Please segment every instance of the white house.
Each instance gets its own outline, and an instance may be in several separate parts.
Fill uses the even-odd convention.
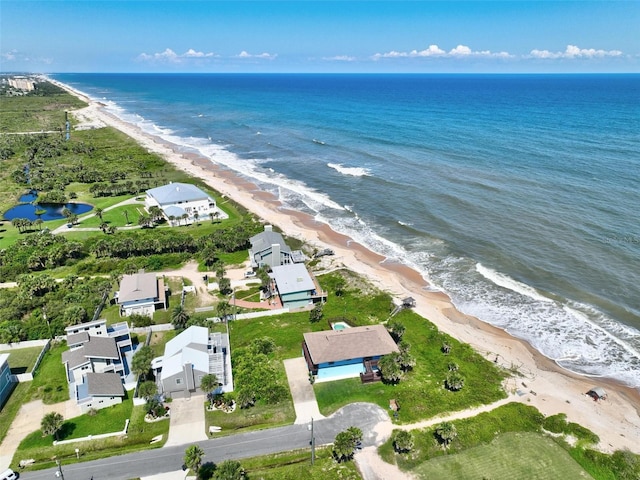
[[[154,273],[138,273],[131,275],[124,275],[120,283],[119,289],[115,296],[117,302],[120,306],[120,314],[123,316],[129,316],[133,314],[152,316],[157,308],[166,309],[167,303],[164,281],[162,278],[157,278]]]
[[[156,376],[159,380],[159,387],[163,394],[174,398],[185,397],[200,390],[200,383],[205,374],[215,374],[221,384],[220,391],[233,391],[228,335],[220,333],[209,333],[207,327],[191,326],[167,343],[165,347],[164,356],[153,360],[152,366],[156,371]]]
[[[146,192],[145,205],[147,210],[155,206],[160,208],[171,225],[178,225],[183,222],[187,224],[195,221],[196,213],[199,219],[205,219],[212,214],[220,219],[229,218],[226,214],[216,206],[215,200],[199,188],[191,184],[179,183],[171,183],[166,185],[148,190]]]

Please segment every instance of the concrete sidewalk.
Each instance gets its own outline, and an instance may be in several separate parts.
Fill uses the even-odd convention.
[[[303,357],[296,358],[284,360],[284,364],[290,389],[293,399],[296,416],[295,424],[301,424],[310,423],[312,418],[316,421],[325,417],[320,414],[313,387],[309,381],[309,375],[306,363]]]

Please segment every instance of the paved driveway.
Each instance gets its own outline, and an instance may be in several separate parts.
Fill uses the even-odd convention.
[[[207,436],[205,430],[205,419],[204,408],[205,396],[201,394],[194,395],[189,398],[175,399],[169,404],[171,409],[170,420],[170,427],[168,439],[164,446],[167,447],[192,443],[199,441],[207,440]]]
[[[307,367],[304,357],[284,360],[284,364],[290,389],[293,399],[296,416],[295,424],[305,424],[310,423],[311,419],[318,420],[324,418],[320,413],[313,388],[309,381],[309,376]]]

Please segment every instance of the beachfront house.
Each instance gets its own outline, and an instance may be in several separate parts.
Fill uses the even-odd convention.
[[[209,374],[215,374],[220,384],[219,392],[233,391],[229,342],[228,335],[221,333],[209,333],[207,327],[191,326],[168,342],[165,347],[164,355],[153,360],[152,365],[159,385],[159,389],[165,396],[173,398],[183,398],[200,391],[200,384],[204,375]]]
[[[145,206],[148,212],[154,206],[160,208],[171,226],[193,223],[197,219],[205,219],[213,215],[219,219],[229,218],[226,214],[216,206],[215,200],[210,196],[199,188],[194,185],[176,182],[152,189],[146,191]]]
[[[135,314],[143,315],[152,317],[156,309],[166,310],[167,306],[167,297],[163,279],[158,277],[153,273],[139,273],[131,275],[124,275],[120,283],[119,288],[115,295],[115,299],[120,306],[120,316],[128,316]]]
[[[273,267],[270,276],[272,280],[270,288],[272,294],[278,294],[283,308],[298,308],[305,307],[312,304],[317,301],[326,300],[326,292],[322,291],[319,285],[311,275],[304,264],[300,263],[288,264]]]
[[[11,373],[8,361],[9,357],[9,354],[0,354],[0,407],[1,409],[5,402],[7,400],[16,384],[15,377]]]
[[[62,359],[65,368],[69,389],[83,412],[93,409],[103,408],[121,402],[124,395],[123,381],[129,373],[129,361],[126,357],[132,355],[133,348],[128,325],[125,321],[110,326],[106,326],[106,320],[102,319],[84,324],[74,325],[66,328],[68,351],[63,352]]]
[[[251,246],[249,250],[249,255],[252,268],[272,267],[294,263],[302,263],[307,259],[301,251],[292,251],[285,242],[283,236],[278,232],[274,232],[272,225],[265,225],[264,231],[250,238]]]
[[[315,376],[318,382],[335,380],[345,378],[360,377],[363,382],[373,381],[381,379],[377,365],[380,358],[384,355],[399,351],[395,342],[383,325],[369,325],[371,326],[350,327],[333,330],[305,333],[302,345],[303,354],[310,373]]]

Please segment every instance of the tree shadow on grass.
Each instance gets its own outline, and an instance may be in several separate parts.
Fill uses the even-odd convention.
[[[68,421],[62,424],[62,426],[58,433],[58,440],[64,440],[71,437],[76,428],[76,424],[72,421]]]

